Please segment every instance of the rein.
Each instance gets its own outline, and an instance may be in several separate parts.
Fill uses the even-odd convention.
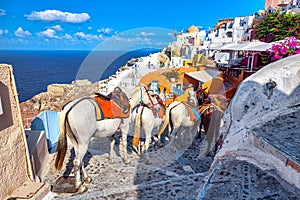
[[[151,104],[150,108],[155,108],[153,107],[159,104],[159,103],[154,104],[152,100],[148,91],[149,91],[146,87],[145,85],[144,88],[148,97],[148,99],[149,99]],[[141,95],[140,96],[140,104],[142,104],[142,103],[146,105],[147,104],[143,103],[142,96],[142,88],[140,88]]]
[[[199,110],[200,111],[199,115],[201,116],[205,111],[211,108],[214,108],[223,114],[224,112],[218,108],[219,107],[214,104],[214,103],[210,103],[210,105],[207,105],[202,111],[201,108],[205,106],[201,106]]]
[[[198,110],[200,111],[201,110],[200,114],[199,112],[200,118],[202,114],[207,110],[211,108],[215,108],[215,106],[213,105],[209,105],[207,106],[202,110],[200,109],[204,106],[200,106],[202,107]]]

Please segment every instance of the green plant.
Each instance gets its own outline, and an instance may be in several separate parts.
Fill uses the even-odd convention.
[[[291,12],[282,12],[276,11],[278,12],[269,13],[265,15],[262,19],[258,19],[254,22],[253,26],[252,37],[253,39],[257,39],[264,42],[271,42],[285,39],[286,38],[291,36],[295,36],[296,38],[300,38],[300,13],[295,14]]]
[[[170,71],[162,73],[163,77],[164,76],[169,80],[171,80],[171,78],[175,78],[177,80],[179,76],[179,75],[178,71],[173,70],[171,71]]]

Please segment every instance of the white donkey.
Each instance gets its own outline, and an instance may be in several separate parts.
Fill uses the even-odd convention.
[[[91,100],[91,98],[84,98],[75,100],[67,104],[59,114],[59,124],[60,132],[55,163],[55,167],[57,170],[61,170],[67,149],[67,140],[66,136],[68,136],[74,147],[75,153],[75,157],[73,163],[73,167],[75,175],[75,186],[80,193],[87,191],[87,187],[82,184],[80,173],[82,170],[83,179],[84,183],[89,183],[93,180],[88,176],[83,164],[83,158],[87,152],[89,143],[92,137],[111,137],[109,162],[113,164],[114,147],[115,141],[113,136],[119,128],[122,133],[122,139],[124,154],[124,163],[129,164],[130,162],[127,151],[127,136],[129,128],[130,116],[126,118],[115,118],[98,121],[95,116],[95,105]],[[126,95],[118,86],[111,95],[112,99],[119,101],[118,105],[120,106],[123,113],[130,112],[130,107],[136,106],[139,102],[139,98],[141,98],[145,104],[150,105],[154,102],[157,103],[155,98],[149,96],[147,90],[144,89],[136,88],[139,92],[134,92],[132,97],[129,101]],[[137,97],[133,95],[139,95]]]
[[[170,104],[166,110],[164,123],[163,124],[159,132],[158,131],[158,136],[160,137],[167,127],[169,124],[169,137],[173,137],[176,136],[177,132],[180,127],[183,127],[188,128],[190,134],[192,126],[193,128],[196,122],[197,124],[199,118],[198,113],[195,113],[195,119],[192,119],[191,114],[192,108],[193,106],[196,110],[198,106],[198,102],[196,96],[196,92],[192,90],[187,90],[188,95],[188,99],[186,103],[179,101],[175,101]]]
[[[166,107],[165,104],[165,90],[164,90],[159,94],[161,95],[157,95],[153,93],[151,95],[157,99],[158,105],[154,104],[150,105],[146,105],[142,102],[132,110],[131,117],[132,123],[131,128],[134,128],[133,146],[136,150],[138,153],[138,155],[145,153],[148,149],[150,145],[153,133],[153,129],[158,128],[159,128],[162,123],[164,119],[164,115]],[[141,133],[140,133],[142,129],[145,134],[145,140],[143,144],[141,146]],[[149,159],[147,153],[146,153],[146,158],[149,163]],[[142,151],[141,149],[142,146]]]

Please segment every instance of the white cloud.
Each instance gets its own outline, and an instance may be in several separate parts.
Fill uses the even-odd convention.
[[[82,32],[78,32],[74,34],[75,36],[81,39],[84,39],[89,41],[94,40],[99,40],[103,38],[103,37],[104,36],[100,35],[86,34]]]
[[[49,28],[45,31],[37,33],[38,36],[50,38],[54,38],[58,39],[59,38],[56,34],[56,31],[52,29]]]
[[[22,27],[20,27],[15,31],[15,35],[18,37],[25,37],[33,35],[28,31],[24,31]]]
[[[56,26],[48,27],[52,29],[53,29],[57,31],[63,31],[63,30],[60,25],[54,25]]]
[[[147,33],[148,32],[141,32],[140,35],[143,36],[147,37],[148,36],[155,36],[155,33],[151,32]]]
[[[6,15],[6,11],[4,9],[0,9],[0,17]]]
[[[72,23],[81,23],[85,22],[90,19],[90,16],[86,13],[77,13],[63,12],[59,10],[46,10],[44,11],[39,11],[41,12],[34,11],[29,15],[25,15],[25,18],[26,16],[28,20],[32,20],[51,21],[58,21]]]
[[[64,38],[68,39],[72,39],[71,35],[70,34],[66,34],[65,33]]]
[[[128,37],[117,36],[113,36],[112,39],[113,40],[120,42],[130,43],[143,44],[151,44],[152,42],[150,38],[148,38],[142,37],[144,38],[138,37],[132,37],[128,38]]]
[[[4,30],[0,29],[0,36],[4,34],[7,34],[8,32],[8,30]]]
[[[101,34],[109,34],[114,30],[111,28],[100,28],[102,29],[98,29],[97,32],[99,32]]]

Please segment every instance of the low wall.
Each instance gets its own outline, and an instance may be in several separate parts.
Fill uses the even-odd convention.
[[[13,74],[11,65],[0,65],[0,90],[1,104],[3,112],[0,116],[0,150],[0,172],[1,176],[0,181],[0,199],[3,199],[10,194],[19,187],[25,182],[33,179],[32,171],[28,155],[27,146],[24,130],[22,124],[21,114],[20,114],[18,98]]]
[[[0,64],[0,117],[0,184],[0,199],[6,199],[11,197],[15,199],[41,199],[49,192],[50,186],[47,184],[34,182],[34,176],[30,160],[28,147],[27,145],[25,132],[23,127],[18,97],[13,72],[12,66],[4,64]]]

